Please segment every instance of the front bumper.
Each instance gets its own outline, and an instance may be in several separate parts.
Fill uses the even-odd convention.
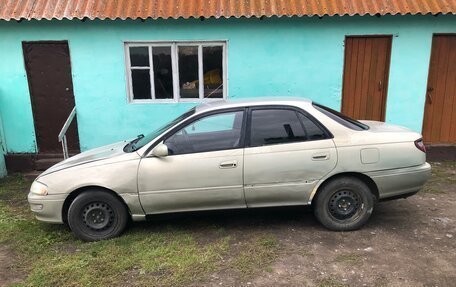
[[[65,194],[50,195],[42,196],[30,193],[28,195],[28,200],[31,210],[35,215],[38,220],[50,223],[63,223],[62,214],[62,210],[65,199],[67,195]]]
[[[396,169],[366,173],[370,177],[371,177],[378,187],[379,193],[379,199],[384,199],[400,197],[402,195],[407,196],[415,193],[422,189],[422,188],[431,175],[431,167],[429,163],[425,163],[419,166]]]

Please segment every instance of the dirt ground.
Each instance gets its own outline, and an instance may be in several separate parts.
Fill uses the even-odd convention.
[[[161,219],[160,224],[174,226],[185,226],[185,230],[197,239],[204,249],[205,243],[222,234],[228,235],[234,240],[230,244],[231,251],[228,256],[220,259],[222,262],[235,260],[240,252],[251,252],[245,248],[236,253],[236,246],[242,245],[243,239],[256,234],[272,236],[277,240],[277,250],[267,258],[262,258],[266,263],[252,272],[240,273],[230,268],[220,268],[203,278],[196,278],[194,286],[391,286],[456,286],[456,164],[446,165],[444,172],[434,174],[424,191],[410,198],[378,203],[368,224],[362,230],[351,232],[331,232],[322,228],[314,218],[310,208],[286,208],[204,213],[197,213],[169,219]],[[5,286],[22,281],[27,275],[14,270],[16,257],[6,246],[0,246],[0,286]],[[440,163],[432,163],[436,171],[441,170]],[[141,228],[152,223],[136,224],[136,228]]]
[[[453,194],[436,195],[422,194],[410,198],[378,204],[369,224],[361,230],[354,232],[336,233],[324,230],[314,219],[310,211],[304,217],[298,209],[290,213],[284,210],[268,213],[266,220],[263,215],[257,214],[229,219],[227,232],[274,232],[279,239],[280,245],[279,255],[270,268],[247,280],[241,280],[223,272],[212,276],[211,286],[378,286],[456,286],[456,199]]]
[[[245,232],[272,232],[279,238],[280,246],[279,255],[270,268],[247,280],[241,280],[222,272],[212,276],[211,286],[433,286],[456,286],[456,170],[453,164],[442,169],[440,162],[432,163],[435,172],[423,191],[409,198],[378,203],[368,224],[360,231],[336,233],[323,229],[313,217],[309,208],[303,216],[303,210],[298,209],[292,210],[259,211],[245,216],[229,218],[228,231]]]
[[[5,286],[16,283],[20,282],[26,274],[21,274],[17,272],[14,272],[13,267],[16,263],[16,259],[13,252],[6,246],[0,245],[0,286]]]

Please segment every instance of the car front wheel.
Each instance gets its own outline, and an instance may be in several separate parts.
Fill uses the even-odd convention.
[[[115,196],[107,191],[99,190],[89,190],[82,193],[75,198],[71,204],[68,211],[68,225],[75,235],[80,239],[86,241],[97,241],[112,238],[120,235],[127,225],[128,217],[128,211],[122,202]]]
[[[323,186],[317,195],[314,204],[314,213],[319,222],[328,229],[338,231],[346,231],[360,229],[368,220],[372,213],[374,205],[374,198],[372,193],[368,186],[362,181],[354,177],[343,177],[331,181]]]

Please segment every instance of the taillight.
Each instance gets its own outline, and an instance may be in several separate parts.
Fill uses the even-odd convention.
[[[423,152],[426,153],[426,148],[422,139],[422,138],[419,139],[414,142],[414,143],[417,148]]]

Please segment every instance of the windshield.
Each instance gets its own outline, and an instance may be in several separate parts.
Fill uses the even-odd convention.
[[[195,108],[193,108],[161,127],[150,133],[146,135],[145,136],[141,134],[135,139],[131,141],[124,147],[124,151],[127,152],[131,152],[136,151],[154,139],[162,133],[173,126],[192,115],[195,113]]]
[[[366,125],[343,114],[327,107],[313,102],[313,106],[318,110],[326,115],[335,121],[344,126],[351,129],[360,131],[363,130],[368,130],[370,127]]]

